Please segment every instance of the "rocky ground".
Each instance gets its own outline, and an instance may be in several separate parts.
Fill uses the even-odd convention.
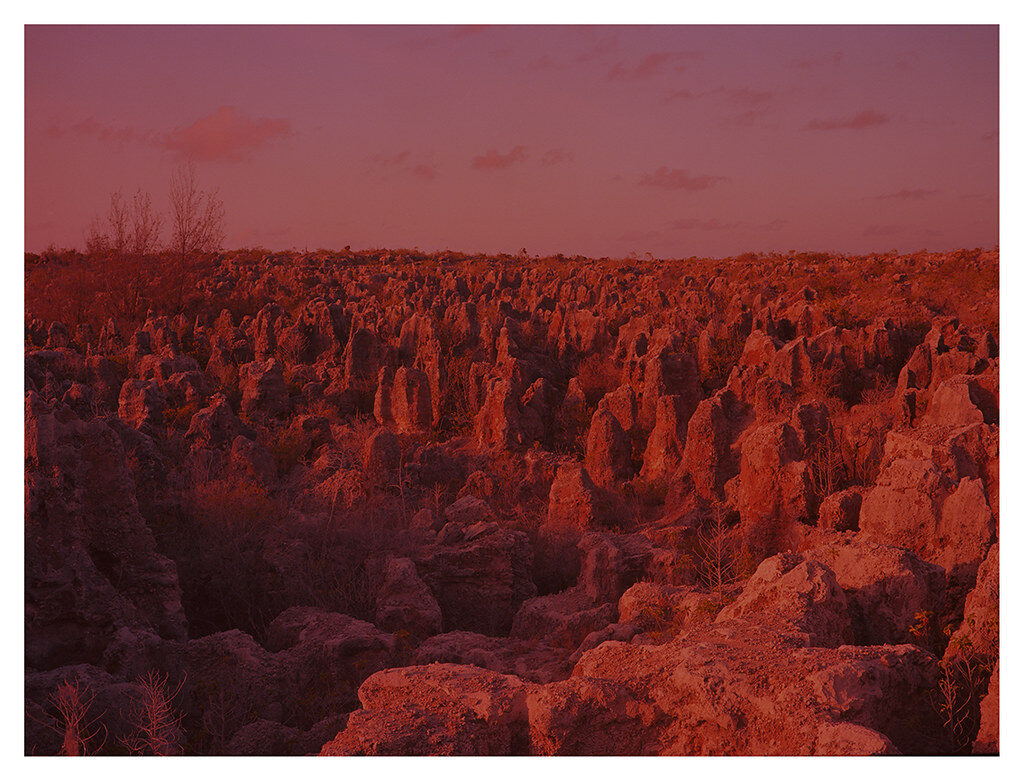
[[[941,754],[998,752],[999,506],[998,252],[857,257],[798,254],[670,261],[431,255],[403,252],[274,254],[249,251],[207,258],[185,273],[158,259],[141,264],[55,254],[27,258],[25,349],[25,753],[368,754]]]

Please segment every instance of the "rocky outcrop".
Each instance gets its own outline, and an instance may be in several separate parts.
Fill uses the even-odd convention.
[[[151,633],[167,639],[184,638],[186,626],[175,564],[157,552],[154,537],[140,515],[121,440],[111,427],[98,418],[83,422],[66,408],[51,409],[32,391],[26,397],[26,465],[25,528],[26,664],[44,669],[71,664],[100,664],[118,629]]]
[[[604,515],[605,502],[585,467],[569,463],[559,467],[549,493],[545,526],[548,530],[583,530],[600,523]]]
[[[278,360],[271,358],[266,361],[258,361],[242,365],[239,369],[239,386],[241,393],[241,411],[248,416],[265,415],[271,417],[277,417],[285,414],[288,410],[288,394],[284,379],[282,365]]]
[[[591,633],[614,622],[616,611],[613,604],[598,604],[579,587],[558,593],[526,600],[515,615],[511,629],[510,636],[530,640],[542,640],[553,645],[574,649]]]
[[[692,478],[695,490],[702,496],[708,498],[722,498],[725,483],[740,471],[740,453],[737,441],[740,433],[745,429],[750,420],[744,407],[731,391],[723,391],[701,402],[688,422],[686,440],[681,470]]]
[[[484,403],[475,417],[474,428],[477,440],[481,447],[498,450],[515,450],[525,443],[525,439],[520,422],[519,400],[512,383],[507,380],[494,380],[489,385]]]
[[[572,667],[565,649],[553,646],[542,640],[532,639],[527,640],[511,637],[494,637],[466,631],[453,631],[433,636],[422,643],[414,651],[411,663],[420,665],[439,663],[464,664],[508,675],[514,675],[527,681],[543,683],[567,678]]]
[[[526,697],[532,686],[517,678],[463,665],[437,664],[394,669],[375,674],[360,687],[359,696],[362,709],[352,714],[344,731],[324,746],[321,755],[400,755],[404,756],[501,755],[526,754],[528,747],[525,735],[527,720]]]
[[[530,576],[532,565],[532,552],[525,534],[495,527],[488,533],[468,539],[454,539],[451,544],[435,543],[417,551],[413,557],[418,571],[440,604],[445,631],[460,629],[491,635],[507,634],[522,602],[536,594],[536,588]]]
[[[389,561],[385,573],[383,585],[377,596],[375,624],[386,631],[408,638],[413,643],[441,632],[442,623],[440,607],[429,589],[420,578],[412,561],[406,558],[397,558]]]
[[[631,459],[632,450],[629,439],[616,417],[606,409],[598,409],[592,420],[587,438],[585,464],[588,473],[596,485],[607,488],[611,488],[630,478],[633,474]]]
[[[762,562],[737,599],[722,610],[715,619],[717,623],[745,617],[761,625],[802,638],[809,646],[836,647],[851,642],[853,637],[846,596],[831,570],[816,561],[805,559],[797,554],[779,554]]]

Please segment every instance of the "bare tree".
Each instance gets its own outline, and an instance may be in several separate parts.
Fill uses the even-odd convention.
[[[159,247],[159,239],[163,222],[162,215],[153,211],[150,195],[139,189],[130,202],[126,201],[120,191],[111,194],[109,209],[105,221],[95,218],[90,227],[86,242],[87,252],[91,254],[109,254],[119,258],[128,256],[141,257],[155,253]]]
[[[160,237],[163,225],[163,215],[153,211],[150,193],[144,193],[140,188],[133,197],[129,215],[130,220],[127,249],[131,255],[137,258],[143,258],[155,254],[160,246]]]
[[[216,191],[199,190],[194,164],[190,162],[178,168],[171,177],[170,188],[171,249],[174,253],[176,262],[176,306],[180,310],[190,263],[198,254],[219,250],[224,238],[223,229],[224,207]]]
[[[224,207],[216,191],[212,192],[198,189],[194,163],[189,163],[180,167],[172,176],[170,186],[171,220],[171,246],[182,262],[199,253],[214,251],[220,248],[224,238],[223,231]]]
[[[96,256],[104,256],[108,259],[102,271],[106,296],[117,317],[130,320],[137,318],[142,308],[150,276],[149,262],[158,250],[164,216],[153,210],[150,195],[139,189],[128,202],[120,191],[112,193],[106,220],[93,219],[86,241],[87,253]]]

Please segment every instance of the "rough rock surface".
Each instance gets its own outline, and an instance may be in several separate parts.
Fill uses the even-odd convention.
[[[441,610],[434,596],[420,578],[413,561],[405,557],[389,561],[381,589],[377,596],[375,624],[383,630],[394,633],[405,632],[413,641],[441,633]]]
[[[738,598],[719,613],[715,623],[744,617],[756,620],[760,625],[775,628],[781,631],[805,635],[809,646],[837,647],[853,640],[846,596],[831,570],[816,561],[803,558],[797,554],[780,554],[763,561],[745,586]]]
[[[147,631],[168,639],[184,638],[186,627],[175,563],[158,553],[153,536],[140,514],[121,441],[112,428],[98,418],[83,422],[67,408],[51,409],[32,391],[26,397],[26,527],[25,532],[26,664],[43,669],[72,664],[98,664],[118,628]]]
[[[524,602],[515,616],[510,633],[512,637],[526,639],[543,640],[553,645],[574,649],[592,632],[614,622],[616,610],[613,604],[597,604],[579,587],[561,593],[537,597]]]
[[[532,552],[525,534],[495,527],[490,533],[468,540],[457,541],[452,544],[435,543],[417,551],[413,559],[421,576],[440,604],[445,631],[460,629],[488,634],[507,634],[516,613],[523,601],[535,595],[536,588],[531,578]]]

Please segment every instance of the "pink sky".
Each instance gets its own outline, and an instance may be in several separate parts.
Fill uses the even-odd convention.
[[[226,246],[283,249],[398,247],[540,254],[719,256],[754,250],[910,251],[998,244],[998,27],[751,27],[52,27],[26,27],[26,250],[38,252],[50,244],[82,247],[90,218],[105,212],[111,191],[144,188],[165,208],[170,173],[185,159],[194,159],[202,184],[219,189],[227,211]]]

